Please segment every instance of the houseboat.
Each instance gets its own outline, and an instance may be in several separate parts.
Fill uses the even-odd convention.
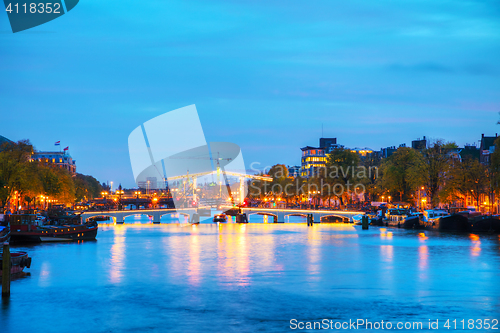
[[[407,210],[406,209],[396,208],[392,208],[394,209],[389,209],[384,220],[387,226],[400,227],[404,225],[406,219],[409,215]]]
[[[66,241],[89,240],[94,240],[97,234],[98,226],[95,221],[88,222],[83,224],[72,222],[74,224],[54,225],[43,224],[43,220],[37,219],[37,216],[33,214],[19,214],[17,215],[10,215],[9,221],[10,219],[11,238],[12,242],[43,242]]]
[[[21,273],[24,269],[25,267],[30,268],[31,264],[31,258],[29,257],[28,256],[27,252],[12,252],[10,253],[11,259],[11,269],[10,274],[13,274],[12,275]],[[0,275],[1,277],[3,273],[2,269],[3,265],[3,252],[0,252]]]
[[[433,230],[444,231],[469,231],[470,227],[468,220],[465,216],[458,214],[451,214],[444,210],[425,210],[421,216],[409,216],[404,222],[404,227],[409,228]]]
[[[486,215],[480,215],[482,216],[477,216],[473,218],[469,218],[469,222],[471,226],[471,231],[477,232],[500,233],[500,216],[496,215],[492,216]]]

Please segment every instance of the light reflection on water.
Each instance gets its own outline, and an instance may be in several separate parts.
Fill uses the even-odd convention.
[[[45,244],[21,247],[33,257],[31,276],[13,281],[11,301],[3,305],[0,320],[6,332],[23,331],[52,332],[70,330],[74,332],[98,332],[127,330],[174,331],[287,331],[290,318],[322,318],[387,320],[497,317],[500,306],[500,288],[498,282],[500,274],[500,238],[496,235],[461,235],[372,227],[366,231],[351,224],[317,224],[308,228],[305,223],[215,224],[192,225],[185,223],[152,225],[147,218],[134,217],[125,225],[101,224],[96,242]],[[87,318],[83,326],[70,313],[78,313],[78,318]],[[170,222],[180,222],[174,217],[170,217]],[[55,322],[48,317],[59,318]]]
[[[117,225],[114,229],[114,240],[111,249],[110,271],[109,269],[110,277],[110,281],[113,283],[120,283],[123,275],[123,269],[125,257],[125,236],[126,228],[122,225]]]

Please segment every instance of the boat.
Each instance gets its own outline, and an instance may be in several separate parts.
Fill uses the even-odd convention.
[[[227,222],[228,220],[227,215],[223,213],[219,214],[216,214],[213,219],[213,222]]]
[[[386,219],[385,220],[386,226],[398,227],[398,228],[404,225],[405,220],[408,216],[409,215],[407,210],[406,209],[396,208],[392,208],[394,209],[389,209],[386,215]]]
[[[453,214],[445,216],[439,218],[439,221],[438,230],[443,231],[469,231],[470,229],[470,225],[468,220],[465,216],[458,214]]]
[[[444,210],[425,210],[421,215],[409,216],[404,220],[403,227],[409,229],[422,229],[444,231],[470,231],[470,225],[467,218],[460,214],[451,214]]]
[[[9,228],[5,226],[0,226],[0,244],[2,244],[4,242],[9,242],[10,236],[10,228]]]
[[[420,228],[431,230],[439,230],[439,218],[449,215],[447,211],[441,210],[425,210],[420,218],[419,222],[420,224]]]
[[[419,213],[415,214],[413,214],[406,217],[403,223],[403,228],[408,229],[420,229],[421,227],[420,223],[420,219],[423,218],[423,214]]]
[[[11,275],[21,273],[24,269],[25,267],[30,268],[31,264],[31,259],[28,255],[27,252],[23,252],[19,251],[20,252],[12,252],[10,253],[12,266],[11,267]],[[0,275],[1,277],[3,273],[2,270],[3,264],[2,259],[3,261],[3,252],[0,252]]]
[[[98,225],[95,221],[91,221],[84,223],[75,224],[53,225],[42,224],[41,220],[37,219],[36,215],[32,214],[19,214],[10,216],[11,242],[44,242],[65,241],[94,240],[96,237],[98,229]]]
[[[477,216],[472,219],[468,219],[471,226],[471,230],[474,232],[483,232],[496,233],[500,233],[500,216],[496,215],[492,216],[488,215],[484,215],[480,216]]]
[[[362,225],[362,219],[364,215],[360,214],[356,215],[355,214],[352,218],[354,224],[357,225]]]

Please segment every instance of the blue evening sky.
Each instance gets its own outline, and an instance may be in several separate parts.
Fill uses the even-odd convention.
[[[423,136],[455,141],[460,145],[477,142],[483,133],[494,136],[500,129],[496,124],[500,107],[500,1],[429,0],[323,1],[176,0],[172,1],[82,0],[70,13],[41,26],[12,35],[6,13],[0,13],[0,89],[1,135],[13,140],[30,139],[38,150],[51,150],[55,141],[61,140],[62,147],[69,146],[79,172],[93,175],[100,180],[134,186],[127,145],[128,134],[140,124],[167,111],[195,103],[208,141],[228,141],[241,145],[246,163],[259,162],[263,166],[281,163],[296,165],[300,163],[300,146],[317,145],[323,123],[325,137],[337,137],[339,143],[351,147],[369,147],[374,149],[406,143]]]

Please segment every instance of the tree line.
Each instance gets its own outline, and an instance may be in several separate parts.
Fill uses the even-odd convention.
[[[101,196],[102,186],[94,177],[77,173],[73,175],[67,170],[52,164],[31,160],[34,149],[29,140],[22,140],[15,143],[11,142],[4,143],[0,148],[0,211],[4,211],[12,200],[14,199],[18,205],[28,206],[32,207],[37,204],[41,204],[47,197],[52,200],[60,204],[72,204],[83,199],[90,199]]]
[[[278,198],[287,202],[303,202],[306,198],[319,200],[336,199],[343,205],[355,202],[361,198],[365,201],[376,201],[383,197],[402,202],[414,203],[418,201],[419,196],[426,198],[426,204],[435,207],[441,204],[467,206],[466,198],[473,198],[476,206],[480,205],[481,198],[488,197],[490,202],[500,194],[500,138],[495,141],[496,149],[491,155],[490,163],[486,165],[481,163],[478,157],[466,154],[460,155],[456,143],[437,140],[429,144],[425,149],[419,150],[407,147],[400,147],[386,159],[375,153],[364,156],[345,148],[338,148],[326,155],[326,167],[318,169],[316,173],[307,178],[299,177],[291,178],[285,165],[279,163],[266,172],[273,178],[272,183],[256,180],[251,182],[249,189],[250,196],[257,199]]]

